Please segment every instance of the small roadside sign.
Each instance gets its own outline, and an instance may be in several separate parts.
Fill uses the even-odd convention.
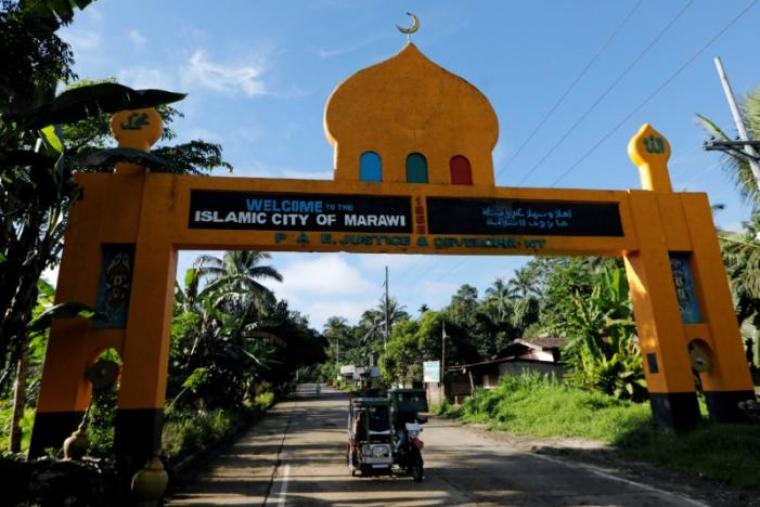
[[[423,381],[426,383],[436,383],[440,382],[440,361],[424,361],[423,364]]]

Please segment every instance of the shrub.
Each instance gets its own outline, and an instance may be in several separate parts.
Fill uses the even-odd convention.
[[[514,432],[542,436],[584,437],[612,443],[621,431],[631,430],[650,419],[649,407],[596,392],[592,392],[560,383],[554,377],[534,373],[517,376],[504,376],[497,388],[490,390],[478,390],[462,404],[461,417],[463,421],[485,423],[497,429],[506,429]],[[595,417],[588,417],[592,411]]]

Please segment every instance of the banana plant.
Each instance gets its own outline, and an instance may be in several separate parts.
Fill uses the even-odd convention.
[[[72,159],[71,150],[62,134],[63,123],[75,123],[103,113],[112,113],[120,110],[157,106],[182,99],[186,95],[159,90],[137,90],[115,83],[98,83],[66,91],[49,101],[24,110],[4,111],[0,123],[0,251],[3,257],[0,267],[0,360],[5,370],[0,382],[5,380],[20,354],[27,339],[27,329],[37,297],[37,282],[43,270],[57,261],[60,255],[69,209],[79,197],[79,190],[73,178],[77,161]]]

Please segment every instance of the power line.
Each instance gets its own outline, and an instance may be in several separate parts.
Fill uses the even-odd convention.
[[[535,172],[564,142],[575,130],[618,85],[633,69],[641,60],[656,44],[673,26],[683,15],[694,2],[696,0],[690,0],[683,7],[636,57],[626,68],[581,115],[564,133],[560,138],[542,157],[521,179],[517,184],[521,184]]]
[[[522,183],[527,178],[561,145],[570,134],[620,82],[646,54],[667,32],[696,0],[690,0],[684,6],[657,35],[636,57],[628,66],[581,116],[549,151],[530,170],[518,183]],[[636,10],[641,2],[638,2],[627,14],[610,37],[605,42],[602,47],[581,72],[579,76],[570,86],[560,99],[544,117],[534,131],[518,150],[518,154],[538,129],[542,126],[580,79],[588,70],[594,62],[602,53]],[[446,273],[453,273],[459,270],[470,259],[464,259]],[[430,268],[421,272],[416,276],[420,277],[430,272]],[[441,280],[446,274],[439,276],[435,281]],[[499,171],[496,177],[504,171],[506,166]],[[511,158],[516,159],[517,154]]]
[[[603,54],[640,6],[643,0],[638,0],[619,23],[615,29],[598,50],[564,91],[547,113],[546,113],[519,147],[515,153],[511,158],[510,162],[514,163],[524,149],[564,101],[575,87],[587,73],[600,56]],[[506,165],[495,175],[495,180],[505,171],[508,166]]]
[[[728,30],[732,26],[758,2],[758,0],[753,0],[737,14],[720,30],[714,35],[696,52],[688,59],[672,74],[631,111],[587,151],[574,163],[556,179],[550,186],[554,186],[576,168],[584,161],[605,142],[630,119],[637,113],[665,88]]]
[[[674,80],[684,70],[716,41],[760,0],[753,0],[736,15],[701,48],[693,55],[659,86],[606,134],[567,170],[556,179],[550,186],[554,186],[577,167],[626,122]],[[650,44],[625,71],[624,76],[650,48],[662,36],[693,2],[691,0],[671,21]],[[446,276],[459,270],[470,259],[463,259],[454,267],[446,271],[434,281],[440,281]]]
[[[526,139],[511,158],[512,163],[529,143],[535,135],[543,126],[553,114],[599,58],[611,44],[643,2],[643,0],[638,0],[622,19],[610,35],[600,47],[594,55],[582,69],[575,79],[565,90],[550,109],[543,117]],[[402,271],[404,273],[410,271],[421,262],[417,259],[412,265]],[[505,165],[494,177],[494,181],[509,167]],[[417,275],[412,275],[413,279],[421,277],[425,271],[418,271]],[[439,263],[439,259],[434,259],[433,263],[431,267]],[[459,263],[461,264],[467,261],[466,260]]]

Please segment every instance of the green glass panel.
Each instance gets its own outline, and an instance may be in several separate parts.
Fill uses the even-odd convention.
[[[428,175],[427,160],[422,154],[416,153],[412,153],[407,158],[406,164],[407,182],[412,183],[428,183]]]

